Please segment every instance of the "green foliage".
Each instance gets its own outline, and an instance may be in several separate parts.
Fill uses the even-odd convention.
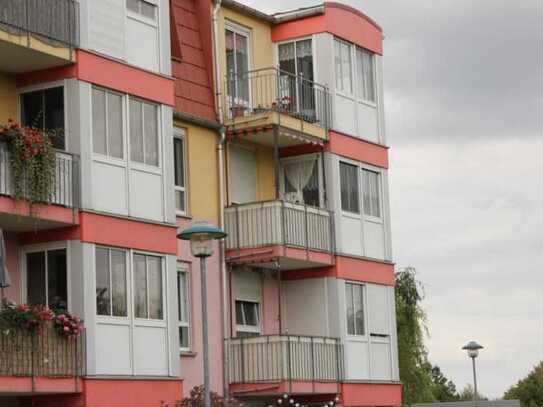
[[[428,331],[426,325],[426,315],[420,304],[424,297],[423,286],[416,280],[416,270],[412,268],[406,268],[396,273],[396,313],[398,332],[399,361],[400,379],[402,381],[403,399],[404,404],[409,405],[414,403],[456,401],[459,397],[454,383],[445,377],[438,366],[433,366],[428,360],[427,350],[424,341]]]
[[[200,386],[196,386],[191,389],[190,396],[176,402],[175,407],[204,407],[204,386]],[[216,393],[211,390],[210,398],[212,407],[242,407],[243,405],[237,399],[231,398],[225,398]]]
[[[39,203],[50,203],[53,196],[55,185],[55,172],[56,158],[54,149],[50,139],[55,133],[46,133],[30,127],[23,127],[10,121],[7,126],[0,126],[0,134],[7,143],[10,154],[11,181],[13,186],[15,198],[19,200],[26,199],[30,204]]]
[[[527,376],[519,381],[504,393],[504,399],[519,399],[523,407],[543,407],[543,362],[540,362]]]
[[[458,400],[461,401],[472,401],[474,398],[474,389],[472,385],[467,383],[458,395]],[[477,400],[488,400],[488,398],[484,396],[478,391],[477,394]]]

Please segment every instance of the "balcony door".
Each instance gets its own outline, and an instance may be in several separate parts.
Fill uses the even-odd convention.
[[[29,304],[37,304],[46,305],[50,308],[56,310],[67,310],[68,306],[67,260],[66,248],[59,248],[57,249],[48,249],[32,251],[26,251],[24,254],[24,267],[26,279],[26,302]]]
[[[248,72],[249,70],[249,33],[242,28],[229,23],[225,31],[226,65],[228,105],[230,106],[230,113],[234,116],[239,114],[233,110],[240,109],[245,109],[249,106],[250,96],[250,88]]]
[[[314,79],[312,48],[312,39],[303,40],[280,44],[278,48],[279,69],[281,70],[280,81],[280,96],[281,102],[284,106],[288,104],[290,109],[307,120],[315,119],[315,92],[313,83]]]

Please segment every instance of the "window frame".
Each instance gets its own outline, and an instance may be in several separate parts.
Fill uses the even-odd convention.
[[[299,156],[285,157],[280,160],[280,183],[279,183],[281,195],[283,199],[285,195],[286,186],[285,173],[285,164],[289,164],[304,161],[313,160],[316,156],[317,173],[319,193],[319,204],[318,208],[322,209],[326,209],[324,200],[325,192],[322,155],[319,153],[314,153],[312,154],[306,154]],[[308,207],[312,207],[310,204]]]
[[[190,269],[188,264],[180,262],[177,262],[176,273],[177,292],[178,310],[178,317],[177,324],[178,328],[187,328],[187,333],[188,347],[183,347],[179,342],[179,349],[181,353],[191,351],[193,345],[192,330],[192,315],[191,276]],[[186,313],[187,321],[180,321],[179,315],[181,308],[181,299],[179,289],[179,276],[183,274],[185,277],[185,285]]]
[[[19,258],[22,272],[21,275],[21,285],[20,289],[21,299],[23,303],[27,303],[28,299],[27,295],[28,289],[28,273],[26,259],[26,255],[30,253],[46,252],[65,249],[66,253],[66,267],[67,299],[67,310],[70,311],[72,303],[71,298],[71,271],[70,264],[71,254],[66,241],[60,241],[60,242],[23,246],[20,251]],[[48,287],[46,282],[46,303],[48,301]],[[47,254],[45,262],[47,271]],[[46,281],[47,283],[47,275],[46,273]]]
[[[368,337],[368,326],[367,303],[367,285],[361,282],[348,280],[349,281],[345,281],[345,287],[344,291],[345,297],[345,319],[346,327],[345,332],[347,336],[352,339],[364,339]],[[361,334],[357,333],[356,318],[356,311],[354,305],[354,296],[353,294],[352,302],[353,312],[354,334],[349,333],[348,306],[347,301],[347,286],[352,286],[361,287],[362,296],[362,300],[361,304],[363,313],[363,333]]]
[[[228,65],[227,67],[228,62],[226,44],[226,30],[233,32],[236,35],[244,36],[247,40],[247,72],[252,71],[252,34],[251,29],[243,26],[229,19],[225,19],[223,32],[225,44],[224,52],[225,71],[226,69],[225,76],[227,83],[225,91],[227,106],[233,100],[236,105],[241,104],[251,107],[252,94],[251,87],[251,81],[249,80],[247,85],[248,89],[248,100],[240,99],[237,93],[237,83],[236,86],[236,93],[234,96],[229,94],[228,89],[229,77],[230,73],[227,71]],[[239,74],[236,58],[234,58],[235,71],[234,74],[236,78]]]
[[[359,219],[363,215],[362,202],[362,190],[360,170],[360,163],[342,158],[338,160],[338,162],[339,196],[339,204],[341,211],[341,213],[345,216],[351,217]],[[358,190],[357,194],[358,198],[358,212],[355,212],[348,210],[343,209],[343,203],[341,195],[341,165],[343,164],[356,168],[356,173],[357,181],[356,183]]]
[[[131,251],[130,262],[131,286],[130,288],[132,304],[131,314],[131,318],[137,325],[143,322],[152,323],[168,323],[168,311],[166,307],[166,296],[167,296],[165,280],[166,276],[166,265],[164,256],[157,254],[133,249]],[[150,305],[149,296],[149,273],[147,257],[154,257],[160,260],[161,274],[161,289],[162,311],[162,318],[158,319],[154,318],[150,318],[150,314],[149,309]],[[138,255],[145,256],[146,288],[146,301],[147,309],[146,311],[147,317],[140,317],[136,315],[136,308],[137,304],[136,297],[136,268],[134,258]]]
[[[378,99],[377,88],[376,60],[375,53],[365,48],[361,47],[357,45],[354,45],[354,52],[355,56],[354,65],[354,75],[356,78],[355,83],[362,83],[363,91],[363,95],[359,94],[358,85],[355,93],[358,101],[376,108]],[[365,53],[371,55],[372,73],[372,79],[373,89],[375,100],[371,100],[366,97],[367,90],[366,73],[364,69],[363,60],[361,70],[362,74],[362,78],[358,78],[358,71],[359,67],[358,58],[358,52],[361,52],[362,56]]]
[[[129,250],[117,247],[100,245],[95,245],[94,250],[94,273],[95,301],[96,299],[96,280],[97,276],[96,272],[97,268],[96,261],[96,257],[97,249],[101,249],[108,250],[108,257],[110,293],[110,314],[106,315],[102,314],[98,314],[97,303],[95,305],[95,313],[96,317],[101,319],[104,318],[122,321],[126,321],[129,320],[131,311],[130,306],[131,303],[130,298],[131,292],[129,282],[130,278],[129,276],[131,271],[129,265],[129,258],[128,256]],[[124,252],[125,270],[125,287],[126,291],[125,295],[126,315],[124,316],[113,315],[113,293],[111,292],[113,284],[112,283],[113,278],[111,271],[111,252],[113,251]]]
[[[334,85],[336,93],[337,93],[351,99],[355,97],[356,93],[355,88],[355,76],[353,58],[354,60],[355,56],[353,48],[353,44],[338,37],[334,36],[333,39],[334,71]],[[342,84],[341,90],[338,86],[338,74],[337,65],[336,61],[339,56],[340,60],[340,64],[342,67],[341,58],[341,54],[338,55],[336,44],[337,43],[348,46],[350,78],[350,90],[343,89],[343,79],[341,80]]]
[[[57,152],[69,152],[69,141],[67,136],[69,132],[69,126],[67,110],[68,103],[67,96],[67,80],[61,80],[57,81],[34,85],[27,86],[23,87],[17,89],[17,107],[16,109],[18,122],[22,124],[22,111],[21,106],[22,100],[21,96],[26,93],[29,93],[37,91],[43,91],[49,89],[55,88],[62,87],[63,91],[64,115],[64,149],[60,149],[54,148]]]
[[[154,19],[149,18],[138,12],[133,11],[128,8],[128,0],[125,0],[124,9],[125,7],[126,17],[133,19],[156,28],[158,28],[159,22],[160,6],[157,0],[136,0],[140,3],[147,3],[153,6],[155,10],[155,15]]]
[[[126,127],[126,144],[127,148],[126,155],[126,160],[129,161],[132,168],[141,169],[153,173],[161,174],[161,170],[163,165],[162,152],[162,113],[161,104],[147,100],[131,94],[125,94],[126,114],[124,124]],[[157,157],[158,161],[156,165],[145,163],[146,141],[144,129],[145,127],[144,123],[145,119],[144,108],[145,104],[156,106],[157,146]],[[130,123],[130,104],[131,100],[141,103],[142,124],[143,140],[142,148],[143,162],[134,160],[132,158],[132,145]]]
[[[362,175],[360,176],[361,188],[361,202],[362,212],[365,219],[378,223],[383,223],[384,215],[383,213],[384,209],[384,204],[383,175],[382,171],[366,165],[361,165],[360,170]],[[365,191],[363,179],[365,171],[373,173],[377,175],[378,190],[379,208],[379,212],[380,216],[375,216],[371,214],[366,213],[366,209],[364,203],[364,195]]]
[[[260,336],[262,332],[262,311],[261,302],[253,299],[249,299],[238,297],[236,297],[234,304],[234,312],[236,324],[236,336],[238,336],[238,332],[253,334],[257,334],[257,336]],[[258,320],[256,325],[250,325],[240,324],[237,318],[237,302],[255,304],[257,308],[256,316]],[[242,312],[246,322],[245,312],[242,306]]]
[[[92,85],[90,94],[91,104],[91,109],[90,113],[91,121],[91,135],[92,141],[91,149],[93,157],[99,161],[110,162],[125,163],[129,160],[128,153],[128,127],[127,117],[128,109],[127,111],[126,101],[128,94],[115,91],[110,89],[95,85]],[[122,97],[121,98],[121,137],[123,158],[121,158],[109,155],[109,134],[108,125],[109,121],[107,113],[108,111],[107,107],[108,105],[107,97],[108,93]],[[105,155],[94,151],[94,134],[93,111],[93,91],[94,89],[105,92],[105,103],[106,113],[105,117],[106,135],[106,148],[107,154]]]
[[[188,207],[188,171],[187,164],[188,166],[187,144],[186,129],[174,127],[174,131],[173,142],[177,139],[181,140],[183,149],[183,174],[184,186],[182,187],[175,184],[175,173],[176,169],[175,167],[176,163],[175,156],[175,144],[173,149],[174,155],[174,203],[176,215],[181,216],[187,216],[189,212]],[[177,206],[177,200],[175,194],[182,191],[184,199],[184,210],[179,209]]]

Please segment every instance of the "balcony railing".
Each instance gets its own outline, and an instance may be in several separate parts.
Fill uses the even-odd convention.
[[[0,28],[14,34],[22,34],[31,35],[50,44],[70,47],[75,48],[79,46],[79,3],[74,0],[0,0]]]
[[[55,187],[51,199],[51,203],[68,207],[75,208],[79,207],[79,156],[62,152],[56,152],[55,177]],[[8,146],[5,142],[0,142],[0,195],[14,196],[14,189],[12,185]]]
[[[274,336],[260,336],[249,338],[235,338],[230,340],[230,383],[244,383],[276,381],[338,382],[343,379],[343,348],[339,339],[333,338],[286,335],[276,335]]]
[[[333,217],[328,210],[293,203],[279,200],[244,204],[228,207],[225,212],[225,225],[228,235],[226,239],[226,249],[235,249],[254,248],[274,245],[282,245],[311,250],[327,252],[333,252]]]
[[[237,73],[229,73],[226,78],[225,91],[227,102],[226,118],[229,119],[273,111],[283,113],[325,128],[329,128],[331,119],[331,99],[328,89],[324,86],[309,80],[300,75],[296,75],[274,68],[262,69]]]
[[[40,334],[26,330],[13,328],[0,330],[0,376],[20,376],[35,377],[39,376],[52,377],[81,377],[84,373],[84,340],[82,334],[76,339],[69,339],[58,335],[51,326],[47,326]]]

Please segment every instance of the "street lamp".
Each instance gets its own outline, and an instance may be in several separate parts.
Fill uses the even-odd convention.
[[[467,355],[472,359],[473,375],[474,387],[474,391],[473,400],[476,401],[478,396],[476,372],[475,361],[479,354],[479,350],[484,347],[475,341],[471,341],[461,348],[467,351]]]
[[[221,239],[226,237],[226,233],[217,227],[207,222],[195,222],[188,228],[180,232],[176,237],[182,240],[190,240],[191,252],[194,257],[200,258],[201,289],[202,303],[202,328],[203,350],[204,397],[204,407],[211,407],[209,375],[209,355],[208,332],[207,301],[207,296],[206,259],[213,255],[213,240]]]

